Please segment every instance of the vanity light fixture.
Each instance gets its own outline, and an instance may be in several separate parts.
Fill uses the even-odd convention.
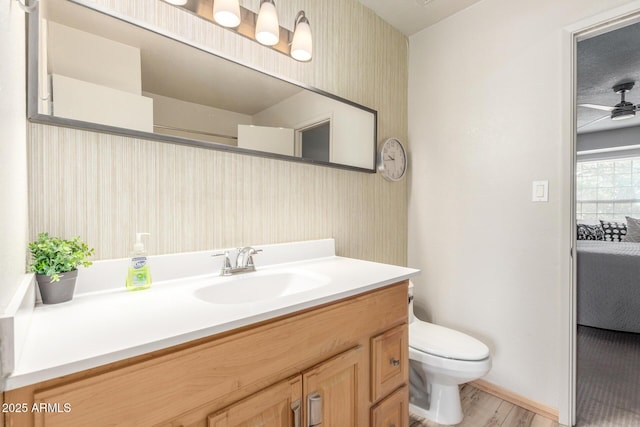
[[[311,60],[312,56],[312,38],[311,31],[308,19],[307,19],[304,11],[299,11],[295,20],[293,37],[291,45],[291,56],[298,61],[305,62]]]
[[[279,26],[279,20],[274,0],[261,0],[258,14],[241,6],[238,0],[164,0],[192,13],[206,20],[231,30],[236,33],[293,58],[298,61],[305,62],[310,61],[312,57],[312,39],[310,25],[304,11],[299,11],[294,22],[294,31]],[[182,2],[179,6],[178,2]]]
[[[230,28],[234,28],[239,26],[241,22],[241,14],[238,0],[215,0],[213,3],[213,18],[216,23],[224,27]]]
[[[261,0],[260,7],[257,18],[255,32],[255,37],[258,42],[269,47],[275,45],[279,42],[279,36],[280,30],[277,13],[274,0]]]

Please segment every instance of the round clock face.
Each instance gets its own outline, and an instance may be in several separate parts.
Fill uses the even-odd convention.
[[[401,143],[395,138],[390,138],[383,143],[379,152],[378,169],[386,179],[393,181],[398,181],[404,176],[407,166],[407,159],[405,150]]]

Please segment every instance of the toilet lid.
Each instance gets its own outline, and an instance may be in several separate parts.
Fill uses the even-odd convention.
[[[421,321],[416,320],[409,325],[409,345],[413,348],[432,355],[447,358],[472,361],[486,359],[489,355],[489,349],[485,344],[478,340],[463,333],[437,325]]]

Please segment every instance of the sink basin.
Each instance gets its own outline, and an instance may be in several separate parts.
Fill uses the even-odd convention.
[[[241,304],[268,300],[312,290],[325,285],[329,283],[329,277],[305,272],[295,272],[282,272],[261,274],[257,273],[247,273],[247,275],[232,277],[227,280],[200,288],[194,291],[194,296],[199,299],[214,304]]]

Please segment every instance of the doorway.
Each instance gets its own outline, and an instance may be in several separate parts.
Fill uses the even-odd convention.
[[[640,282],[640,242],[628,241],[626,233],[634,218],[640,218],[640,112],[636,115],[636,105],[640,104],[640,47],[637,42],[640,38],[640,16],[635,12],[617,16],[574,33],[575,124],[572,177],[573,195],[572,220],[574,224],[574,295],[572,328],[574,373],[574,424],[579,427],[602,426],[640,426],[640,322],[636,322],[640,308]]]
[[[330,122],[329,120],[319,123],[313,125],[297,131],[299,134],[296,147],[302,158],[328,162],[330,161],[330,141],[331,133]]]

